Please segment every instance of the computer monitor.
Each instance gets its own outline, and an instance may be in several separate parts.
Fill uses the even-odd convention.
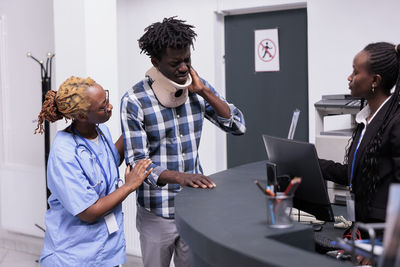
[[[326,183],[322,176],[315,147],[313,144],[265,135],[263,135],[263,138],[269,160],[277,165],[277,176],[289,175],[291,177],[302,177],[301,183],[295,192],[293,200],[293,206],[298,209],[309,213],[315,216],[318,220],[329,221],[334,221],[334,217],[326,186]]]

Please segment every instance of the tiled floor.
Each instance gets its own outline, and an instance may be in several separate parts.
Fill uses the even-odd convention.
[[[14,233],[0,229],[0,267],[40,267],[39,263],[37,263],[42,247],[43,239]],[[127,267],[143,267],[142,263],[141,258],[133,256],[127,255],[127,262],[122,266]]]

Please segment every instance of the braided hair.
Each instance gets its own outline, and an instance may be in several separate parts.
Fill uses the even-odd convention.
[[[165,53],[166,48],[182,49],[193,45],[193,41],[197,35],[192,29],[195,26],[185,24],[186,21],[176,19],[175,20],[176,16],[168,18],[164,18],[162,22],[157,22],[152,24],[145,29],[145,34],[138,40],[141,51],[152,58],[157,58],[155,59],[161,60],[162,55]]]
[[[383,89],[388,96],[394,85],[396,85],[394,92],[390,100],[389,107],[385,114],[382,122],[378,129],[377,133],[371,140],[367,146],[365,155],[361,166],[363,166],[362,170],[361,181],[358,186],[361,197],[370,203],[378,185],[379,185],[381,179],[378,172],[378,160],[381,151],[383,134],[385,129],[400,105],[399,101],[400,99],[399,92],[400,94],[400,66],[400,54],[399,47],[389,43],[383,42],[368,44],[363,50],[368,54],[367,66],[369,71],[373,74],[377,74],[381,76]],[[355,133],[353,133],[352,138],[354,142]],[[366,204],[363,208],[367,208]],[[350,156],[347,153],[347,158]]]
[[[87,97],[87,89],[95,84],[95,81],[90,78],[85,79],[77,77],[71,76],[60,86],[58,91],[50,90],[46,93],[44,102],[41,110],[38,116],[37,128],[35,129],[34,134],[38,132],[42,134],[44,130],[43,125],[44,120],[54,122],[63,118],[68,119],[72,119],[81,114],[85,114],[90,108],[90,103]]]

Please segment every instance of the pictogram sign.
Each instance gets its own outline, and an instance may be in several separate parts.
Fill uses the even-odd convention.
[[[281,70],[280,69],[279,55],[278,34],[278,29],[267,29],[265,30],[255,30],[255,72],[277,71]]]

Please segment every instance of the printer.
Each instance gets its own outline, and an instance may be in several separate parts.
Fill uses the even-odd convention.
[[[323,95],[321,100],[320,100],[314,104],[315,108],[318,109],[330,110],[341,109],[348,109],[355,110],[359,111],[361,107],[362,103],[362,99],[360,98],[354,97],[348,94],[340,94],[336,95]]]
[[[356,125],[355,116],[360,110],[364,106],[363,99],[354,97],[346,94],[340,94],[336,95],[323,95],[321,99],[314,104],[316,115],[316,123],[315,127],[316,131],[315,144],[319,159],[320,158],[331,160],[342,163],[344,160],[346,148],[352,135],[352,133]],[[337,204],[345,204],[345,196],[347,188],[343,186],[335,184],[329,180],[327,184],[329,197],[331,202]],[[336,121],[344,120],[348,121],[345,127],[337,129],[326,129],[326,123],[331,117],[335,117]]]

